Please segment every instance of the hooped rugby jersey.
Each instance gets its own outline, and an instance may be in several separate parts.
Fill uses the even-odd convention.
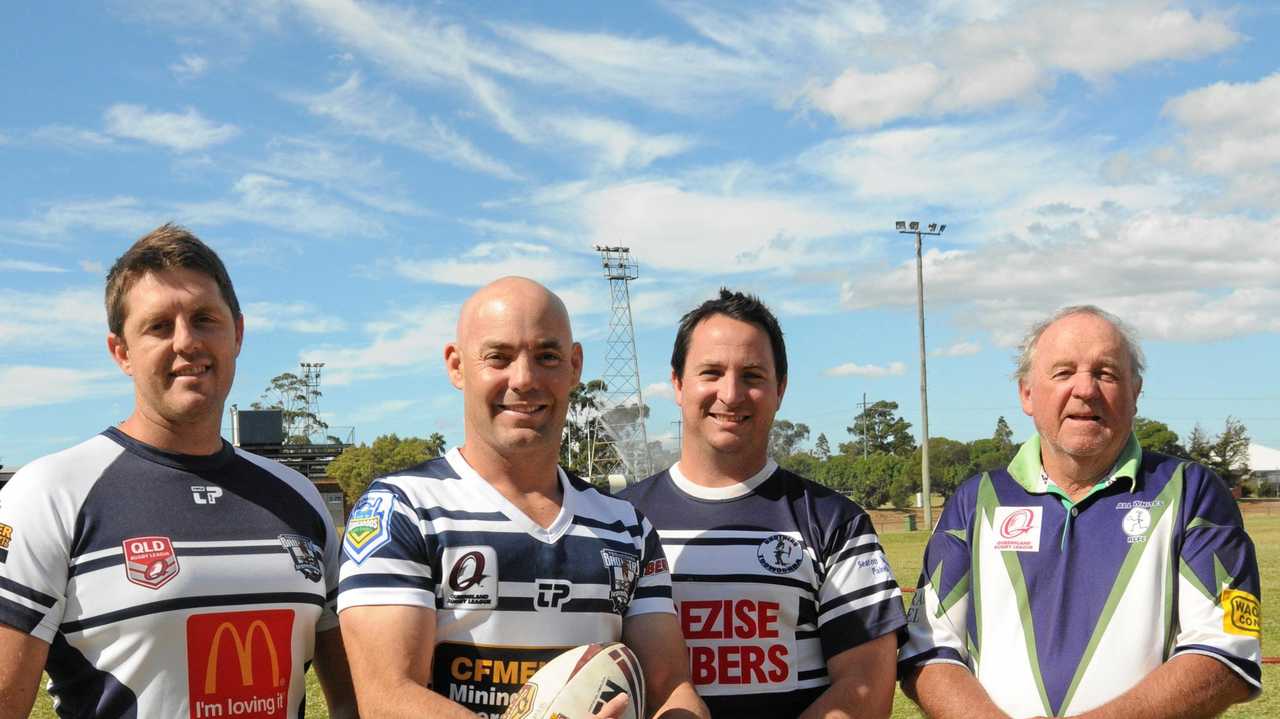
[[[669,577],[659,541],[648,521],[628,503],[602,494],[580,479],[558,469],[563,495],[562,512],[544,529],[504,498],[453,449],[444,456],[375,482],[354,507],[345,530],[338,610],[361,605],[411,605],[435,610],[436,629],[431,688],[483,716],[499,717],[513,697],[538,668],[565,650],[581,644],[620,640],[624,618],[655,612],[673,613]]]
[[[867,514],[855,503],[828,489],[769,463],[759,474],[736,486],[712,490],[692,483],[676,465],[619,493],[634,503],[656,527],[669,562],[675,603],[688,650],[692,679],[714,716],[734,719],[796,717],[830,685],[826,661],[841,652],[887,634],[900,632],[905,623],[901,594]]]
[[[279,719],[302,717],[305,701],[305,671],[313,656],[316,631],[336,628],[337,536],[317,490],[299,473],[226,444],[214,455],[198,457],[161,452],[111,428],[86,442],[26,465],[0,493],[0,621],[49,643],[49,688],[60,716],[106,719],[148,717]]]
[[[1168,659],[1188,652],[1218,659],[1260,692],[1260,584],[1253,544],[1243,528],[1240,513],[1225,484],[1205,467],[1141,449],[1133,436],[1112,471],[1087,497],[1076,503],[1059,494],[1043,474],[1038,435],[1025,443],[1008,468],[967,479],[950,499],[927,546],[923,571],[909,615],[909,640],[899,653],[900,670],[937,661],[969,666],[998,707],[1015,716],[1079,714],[1119,696]]]

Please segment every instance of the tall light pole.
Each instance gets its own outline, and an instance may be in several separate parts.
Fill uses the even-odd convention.
[[[923,515],[926,533],[932,532],[933,527],[930,486],[928,417],[927,400],[927,381],[924,306],[922,262],[922,235],[938,236],[946,230],[946,224],[929,223],[923,230],[919,221],[895,221],[895,228],[901,234],[914,234],[915,240],[918,318],[919,328],[919,347],[922,443],[921,447],[922,459],[922,495]]]

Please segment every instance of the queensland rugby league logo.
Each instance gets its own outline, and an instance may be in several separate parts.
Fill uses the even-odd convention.
[[[1043,518],[1043,507],[1035,506],[1020,506],[1008,507],[995,507],[992,522],[995,535],[991,547],[998,551],[1038,552]]]
[[[485,545],[446,547],[442,553],[441,565],[446,573],[444,579],[443,605],[448,608],[469,609],[496,608],[498,600],[498,563],[496,551],[493,547]]]
[[[178,575],[180,568],[172,543],[168,537],[160,536],[145,536],[127,539],[122,542],[126,575],[130,582],[151,589],[158,589]]]

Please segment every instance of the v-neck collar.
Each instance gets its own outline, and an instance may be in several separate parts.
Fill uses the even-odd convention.
[[[463,481],[467,482],[470,488],[484,496],[517,527],[536,539],[548,544],[553,544],[559,541],[571,528],[575,514],[577,492],[573,490],[562,468],[556,467],[558,480],[562,491],[562,501],[560,511],[555,519],[547,528],[541,526],[505,497],[488,481],[469,465],[456,446],[445,455],[446,460]]]

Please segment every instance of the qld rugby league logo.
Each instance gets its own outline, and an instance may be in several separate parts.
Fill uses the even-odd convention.
[[[993,526],[995,533],[993,548],[999,551],[1019,551],[1038,552],[1042,524],[1043,508],[1036,506],[1013,507],[996,507],[994,511]]]
[[[441,567],[446,572],[441,603],[444,607],[452,609],[492,609],[497,607],[499,582],[498,577],[498,560],[496,550],[486,544],[456,547],[446,547],[441,554]]]
[[[168,537],[158,536],[146,536],[127,539],[122,542],[126,575],[130,582],[153,590],[159,588],[178,575],[180,568],[172,543]]]

